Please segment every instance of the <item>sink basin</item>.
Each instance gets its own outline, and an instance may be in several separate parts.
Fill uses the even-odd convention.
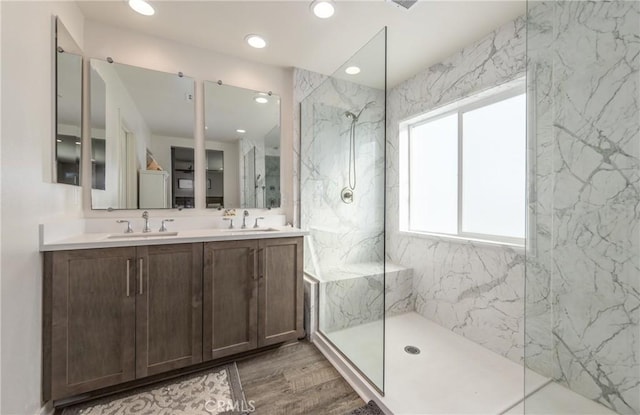
[[[266,232],[270,232],[277,231],[280,229],[272,228],[250,228],[242,229],[238,228],[230,229],[226,228],[228,229],[218,229],[223,232],[236,233],[249,233]]]
[[[150,232],[148,233],[127,233],[111,234],[107,236],[107,239],[129,239],[139,238],[162,237],[170,237],[177,236],[179,232]]]

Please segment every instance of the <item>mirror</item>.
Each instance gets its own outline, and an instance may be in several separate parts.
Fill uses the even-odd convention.
[[[90,82],[92,181],[92,209],[137,209],[194,208],[194,122],[195,112],[193,79],[176,74],[172,74],[126,65],[91,59],[90,64]]]
[[[82,148],[82,67],[83,63],[82,52],[60,19],[56,17],[55,24],[55,32],[56,46],[54,51],[56,76],[55,91],[55,117],[56,121],[55,140],[55,167],[54,180],[59,183],[74,185],[80,185],[80,172]]]
[[[205,121],[205,146],[207,150],[207,208],[229,207],[256,208],[280,207],[280,98],[276,95],[205,81],[204,85]],[[216,190],[215,183],[222,183],[222,191]],[[214,197],[215,190],[219,196]],[[210,183],[213,189],[209,189]]]

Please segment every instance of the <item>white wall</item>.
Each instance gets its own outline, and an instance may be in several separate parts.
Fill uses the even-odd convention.
[[[287,217],[287,221],[292,222],[293,204],[292,194],[293,190],[292,87],[292,70],[248,61],[173,41],[143,34],[88,20],[85,26],[85,40],[84,50],[86,56],[102,59],[110,56],[117,62],[172,73],[182,72],[187,76],[194,78],[196,85],[196,116],[195,147],[200,156],[195,162],[195,180],[204,184],[205,177],[203,103],[203,91],[202,80],[214,81],[221,80],[226,84],[255,90],[270,91],[281,97],[281,125],[285,126],[282,132],[281,143],[282,153],[281,170],[282,208],[273,213],[283,212]],[[196,209],[186,209],[181,212],[172,212],[172,215],[212,214],[212,210],[205,210],[205,190],[201,185],[195,189]],[[92,217],[110,215],[106,212],[86,211],[86,215]],[[90,206],[88,190],[84,195],[86,206]]]
[[[81,212],[81,193],[78,187],[50,183],[52,172],[52,150],[54,133],[53,112],[53,14],[59,15],[70,32],[81,46],[84,19],[74,2],[2,2],[1,23],[1,117],[4,122],[0,125],[0,207],[1,222],[0,283],[1,353],[0,360],[0,414],[32,414],[40,411],[41,371],[41,302],[42,270],[38,236],[38,224],[57,216],[79,216]]]
[[[105,190],[91,189],[93,206],[104,209],[111,207],[124,207],[127,203],[120,197],[124,192],[118,192],[123,182],[121,178],[122,167],[126,162],[120,150],[121,143],[120,138],[121,126],[134,135],[136,140],[136,155],[138,163],[146,167],[146,150],[151,137],[151,133],[133,99],[112,65],[106,64],[102,65],[96,65],[95,69],[105,83],[106,97],[105,95],[106,155]],[[84,181],[91,183],[91,178],[85,174]]]

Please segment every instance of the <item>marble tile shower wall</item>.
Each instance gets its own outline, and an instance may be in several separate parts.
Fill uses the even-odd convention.
[[[635,1],[587,2],[542,2],[529,10],[529,64],[536,101],[535,114],[535,188],[529,211],[536,219],[534,237],[527,260],[527,364],[546,375],[553,377],[570,388],[623,414],[640,414],[640,211],[638,207],[640,203],[640,3]]]
[[[294,122],[293,129],[293,150],[294,154],[293,163],[293,186],[294,226],[300,227],[300,195],[301,191],[300,186],[300,151],[301,137],[300,132],[301,112],[300,110],[302,101],[307,97],[326,80],[328,76],[298,68],[293,68],[293,118]]]
[[[506,247],[474,245],[470,243],[448,241],[443,239],[415,237],[399,232],[399,136],[398,125],[400,121],[437,108],[462,98],[522,76],[525,72],[525,20],[520,18],[499,28],[483,39],[466,48],[443,62],[433,66],[393,88],[388,94],[387,175],[387,260],[413,269],[414,277],[415,308],[418,313],[516,362],[523,362],[524,252]]]
[[[303,196],[301,200],[301,228],[309,230],[306,264],[307,270],[323,281],[331,278],[330,274],[345,264],[364,263],[384,260],[384,91],[337,79],[331,78],[315,91],[312,98],[307,99],[301,113],[302,139],[300,171]],[[346,204],[341,199],[341,190],[349,184],[349,153],[351,120],[344,115],[346,111],[358,113],[368,102],[374,102],[362,112],[356,125],[355,171],[356,185],[352,204]]]

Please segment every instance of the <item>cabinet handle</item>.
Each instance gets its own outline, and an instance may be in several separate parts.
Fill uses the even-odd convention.
[[[139,287],[139,294],[143,294],[143,258],[140,258],[139,261],[139,274],[140,278]]]
[[[129,297],[130,295],[130,266],[131,260],[129,259],[127,259],[126,274],[126,296]]]
[[[264,249],[262,248],[261,247],[258,251],[258,260],[263,262],[260,262],[259,265],[259,275],[258,279],[263,279],[264,277],[263,273],[264,269],[263,258]]]
[[[250,252],[250,260],[251,270],[252,280],[257,281],[255,274],[256,274],[255,269],[255,255],[256,251],[255,249],[251,249]]]

